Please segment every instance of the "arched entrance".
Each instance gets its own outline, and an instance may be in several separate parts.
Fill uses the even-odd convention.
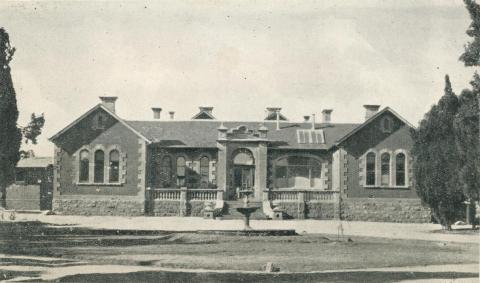
[[[255,183],[255,160],[251,151],[247,149],[239,149],[232,154],[231,182],[231,186],[232,190],[230,196],[231,198],[236,199],[240,197],[239,192],[243,190],[253,190]]]

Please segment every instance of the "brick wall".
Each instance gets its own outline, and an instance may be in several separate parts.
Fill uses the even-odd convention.
[[[149,211],[152,216],[182,216],[182,210],[183,212],[182,206],[183,206],[181,201],[169,200],[155,200],[150,202],[151,207]]]
[[[78,199],[70,198],[54,199],[52,205],[55,212],[59,214],[68,215],[85,215],[118,216],[140,216],[144,215],[144,201],[139,200],[136,198],[124,198],[99,198],[95,199],[89,198],[82,198]]]
[[[283,209],[287,217],[287,218],[300,219],[306,219],[304,218],[313,219],[324,219],[324,220],[337,218],[338,212],[337,208],[335,204],[331,202],[282,202],[277,205]]]
[[[154,216],[188,216],[203,217],[204,210],[205,206],[205,201],[189,201],[188,203],[184,201],[174,200],[152,200],[147,203],[148,207],[149,215]]]
[[[386,222],[399,222],[422,223],[427,223],[431,221],[430,209],[422,206],[420,200],[416,199],[400,198],[348,198],[342,200],[341,206],[342,218],[343,219],[351,221],[363,221]]]

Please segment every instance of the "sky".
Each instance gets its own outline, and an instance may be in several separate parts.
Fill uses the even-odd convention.
[[[98,96],[117,96],[117,115],[128,120],[147,120],[152,118],[151,107],[163,107],[162,119],[167,119],[167,111],[175,111],[177,120],[187,120],[197,113],[199,106],[214,106],[213,113],[218,120],[235,120],[258,121],[263,119],[268,106],[282,107],[282,113],[292,121],[301,121],[303,116],[314,113],[320,117],[322,109],[332,108],[332,122],[363,122],[365,113],[363,104],[377,104],[390,107],[415,125],[443,93],[445,74],[449,73],[455,93],[459,94],[468,84],[475,70],[464,66],[458,59],[469,39],[465,33],[471,21],[462,1],[203,1],[113,1],[103,2],[1,1],[0,6],[0,23],[10,35],[11,44],[17,49],[11,65],[20,114],[19,124],[25,126],[32,112],[45,114],[46,123],[38,145],[32,147],[38,156],[53,156],[53,144],[47,139],[100,102]]]

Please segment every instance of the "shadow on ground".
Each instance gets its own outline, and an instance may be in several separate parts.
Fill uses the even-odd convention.
[[[461,278],[475,278],[479,274],[471,273],[443,272],[436,273],[426,272],[391,272],[362,271],[358,272],[345,272],[301,274],[260,274],[230,273],[226,274],[218,273],[199,273],[177,272],[138,272],[123,274],[94,274],[76,275],[68,276],[55,280],[55,282],[220,282],[238,283],[243,282],[263,282],[267,283],[288,282],[397,282],[401,280],[442,279],[450,280]]]

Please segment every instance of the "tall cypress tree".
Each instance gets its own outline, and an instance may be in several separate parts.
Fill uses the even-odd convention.
[[[465,195],[469,200],[467,215],[474,229],[476,225],[475,208],[475,202],[479,201],[480,189],[480,148],[479,115],[480,111],[479,106],[479,95],[480,89],[475,84],[475,77],[472,83],[472,90],[467,89],[463,90],[459,98],[459,108],[454,123],[455,135],[457,148],[460,160],[459,164],[458,173],[459,177],[458,182],[458,186],[462,188]],[[476,76],[478,81],[478,75],[474,75]]]
[[[479,107],[480,101],[480,77],[476,71],[471,82],[472,88],[463,90],[459,98],[460,107],[454,124],[455,128],[457,148],[460,156],[459,177],[459,181],[458,185],[463,189],[466,196],[469,200],[469,207],[467,214],[473,229],[476,225],[475,202],[479,202],[480,178],[480,151],[479,120],[480,111]],[[466,67],[476,67],[480,66],[480,5],[472,0],[464,0],[468,12],[472,21],[466,32],[467,35],[472,38],[472,41],[466,44],[464,52],[459,59],[463,61]]]
[[[464,62],[466,66],[480,66],[480,5],[472,0],[464,0],[467,9],[470,15],[472,22],[466,32],[468,36],[472,38],[473,40],[465,45],[464,49],[464,53],[460,56],[460,60]]]
[[[2,28],[0,28],[0,191],[1,195],[0,204],[2,207],[6,207],[6,187],[14,181],[14,173],[15,167],[20,157],[19,153],[22,137],[20,128],[17,126],[18,112],[15,91],[13,85],[9,64],[12,59],[15,49],[11,47],[8,33]]]
[[[458,109],[458,99],[452,90],[450,81],[448,75],[445,76],[445,87],[444,94],[439,101],[437,105],[434,105],[421,122],[419,128],[413,131],[414,144],[412,149],[412,153],[415,159],[414,166],[415,183],[417,192],[423,202],[429,205],[435,218],[441,223],[444,228],[451,229],[451,225],[455,221],[459,211],[462,211],[464,196],[461,189],[457,185],[457,172],[459,159],[456,147],[455,136],[453,128],[453,121]]]

